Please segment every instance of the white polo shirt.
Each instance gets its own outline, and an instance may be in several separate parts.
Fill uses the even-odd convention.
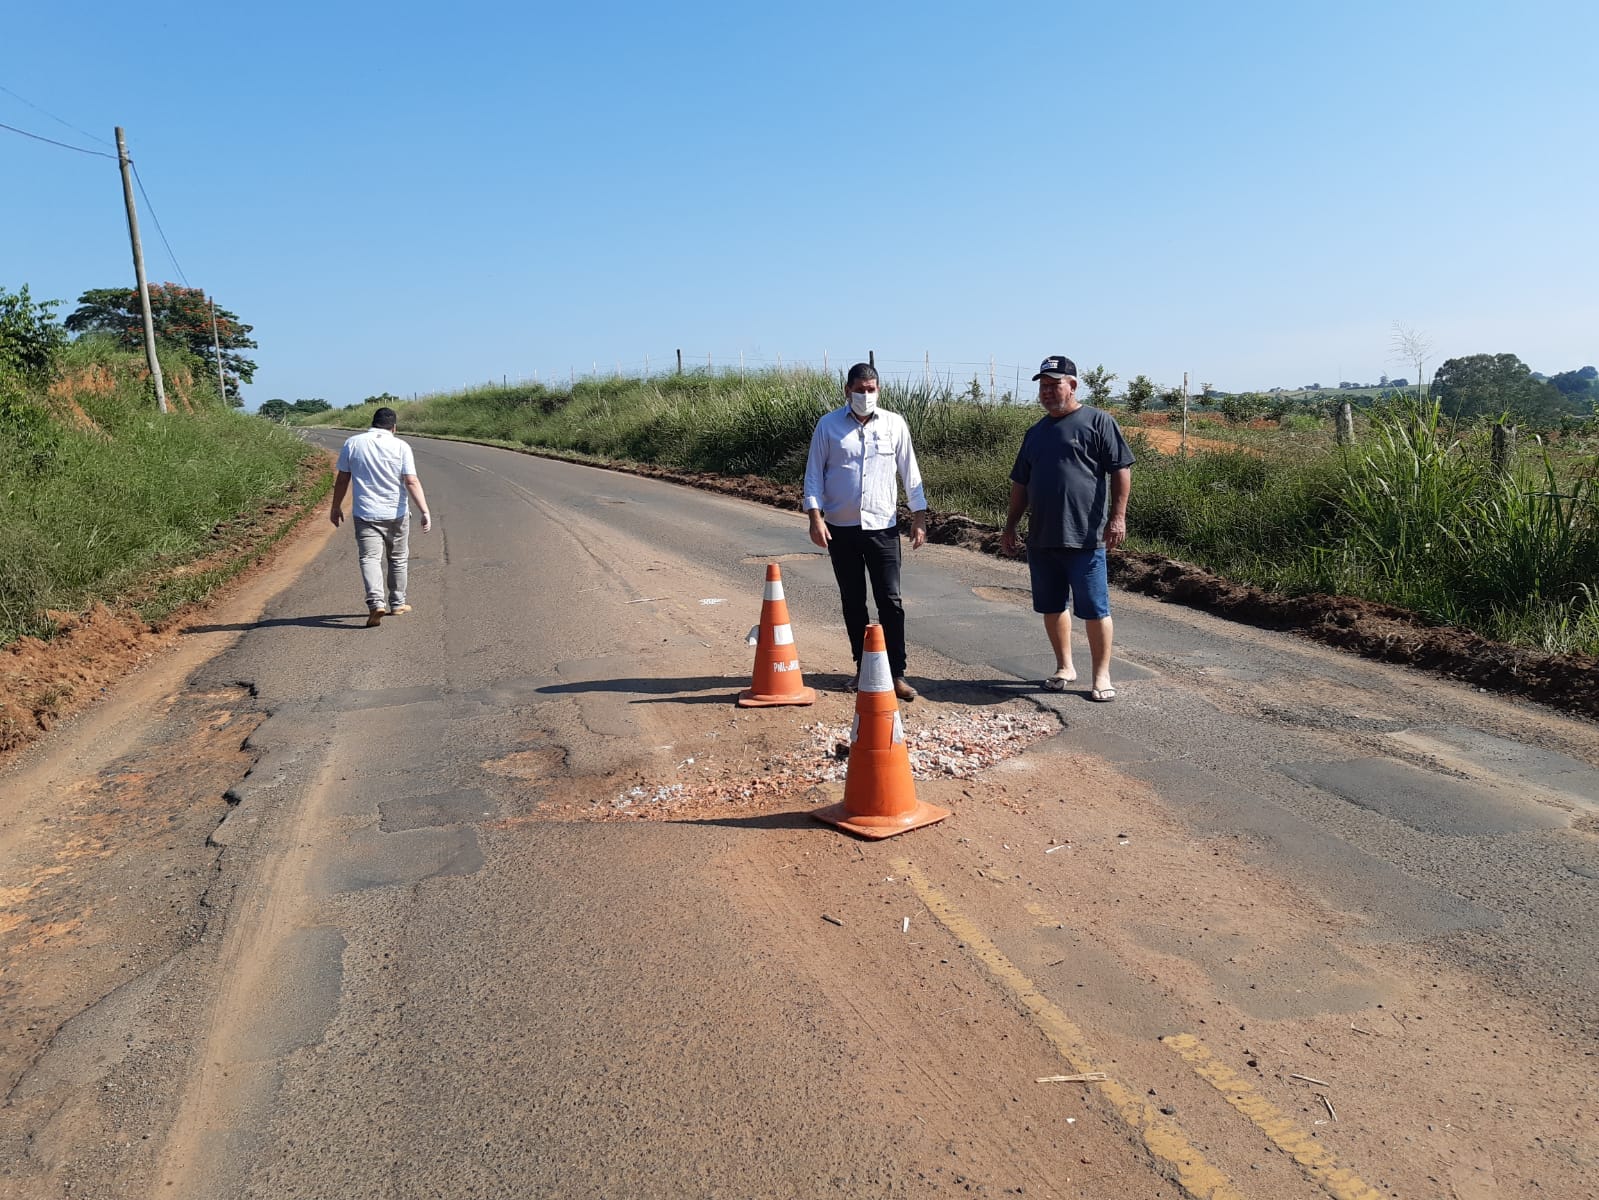
[[[411,447],[388,429],[373,428],[345,440],[338,457],[337,470],[350,473],[353,493],[352,513],[355,517],[376,521],[397,520],[407,516],[407,493],[402,480],[403,475],[417,475]]]
[[[863,426],[846,405],[823,416],[816,426],[810,446],[804,482],[803,510],[820,509],[827,523],[876,531],[892,528],[897,520],[898,479],[902,479],[911,511],[926,510],[922,481],[906,423],[902,417],[879,407]]]

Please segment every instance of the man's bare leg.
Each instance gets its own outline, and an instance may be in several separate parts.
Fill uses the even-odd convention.
[[[1092,688],[1099,691],[1112,690],[1113,686],[1110,677],[1113,637],[1113,619],[1108,616],[1100,619],[1084,620],[1092,659]]]
[[[1056,670],[1070,682],[1076,678],[1072,657],[1070,613],[1042,614],[1047,634],[1056,658]]]

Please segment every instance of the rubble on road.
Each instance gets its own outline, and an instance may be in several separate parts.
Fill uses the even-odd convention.
[[[640,783],[617,795],[610,807],[643,816],[646,810],[669,811],[687,805],[753,804],[788,797],[820,783],[841,783],[847,775],[851,727],[819,721],[807,726],[808,742],[794,751],[767,759],[759,775],[711,776],[656,787]],[[1058,720],[1048,715],[981,709],[950,713],[925,726],[906,729],[907,749],[914,779],[968,779],[999,762],[1017,756],[1034,743],[1058,731]],[[692,757],[678,764],[679,771],[696,762]],[[709,761],[700,764],[703,771],[713,770]]]

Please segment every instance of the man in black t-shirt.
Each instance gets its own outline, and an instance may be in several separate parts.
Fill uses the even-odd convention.
[[[1056,659],[1056,671],[1042,682],[1046,690],[1061,691],[1077,678],[1072,662],[1067,599],[1086,626],[1092,661],[1091,700],[1112,701],[1117,697],[1110,676],[1113,629],[1109,605],[1106,552],[1124,543],[1133,453],[1110,414],[1077,401],[1076,365],[1066,356],[1050,356],[1034,377],[1046,415],[1026,432],[1011,474],[1011,494],[1001,547],[1010,555],[1018,552],[1016,528],[1023,514],[1030,512],[1027,553],[1035,612],[1041,613]]]

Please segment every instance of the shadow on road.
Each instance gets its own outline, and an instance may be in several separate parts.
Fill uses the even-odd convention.
[[[1039,683],[1011,678],[989,680],[925,681],[911,675],[910,679],[929,699],[948,704],[956,704],[986,707],[1015,698],[1041,699],[1048,694]]]
[[[564,695],[601,692],[618,693],[637,693],[648,698],[631,701],[637,704],[733,704],[739,692],[748,687],[748,683],[722,676],[683,678],[622,678],[589,680],[549,685],[536,689],[540,695]],[[711,693],[703,695],[684,695],[693,692]]]
[[[358,614],[336,614],[275,618],[240,623],[185,626],[180,632],[185,635],[219,632],[239,632],[278,627],[329,628],[349,629],[364,628],[367,615],[364,611]]]
[[[808,829],[827,831],[829,827],[814,819],[809,812],[781,812],[739,817],[687,818],[669,822],[675,824],[699,825],[757,830]]]

